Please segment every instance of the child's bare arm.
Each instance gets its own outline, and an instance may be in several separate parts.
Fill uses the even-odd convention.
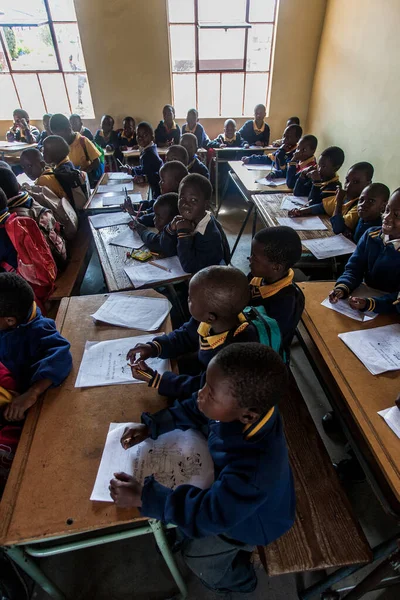
[[[44,379],[34,383],[26,392],[14,398],[4,411],[4,418],[8,421],[19,421],[23,419],[26,411],[35,404],[38,399],[53,383],[50,379]]]
[[[305,207],[307,208],[297,208],[289,210],[288,215],[290,217],[300,217],[309,215],[313,214],[311,208],[309,207]]]

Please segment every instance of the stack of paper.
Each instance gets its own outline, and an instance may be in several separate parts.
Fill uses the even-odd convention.
[[[245,164],[245,165],[248,170],[271,171],[272,167],[272,164]]]
[[[126,183],[122,184],[118,182],[116,183],[112,183],[105,185],[99,185],[97,189],[97,193],[107,193],[112,191],[114,193],[121,193],[125,192],[125,188],[128,192],[133,191],[134,187],[133,181],[131,181]]]
[[[112,293],[95,313],[91,315],[94,320],[118,326],[137,329],[147,331],[156,331],[161,325],[170,312],[171,306],[170,302],[165,298],[156,298],[140,296],[122,295],[113,295]]]
[[[352,351],[373,375],[377,375],[388,371],[392,371],[400,369],[400,347],[399,343],[400,335],[400,324],[394,324],[381,327],[338,334],[338,336]]]
[[[154,262],[164,268],[160,268],[149,263],[135,264],[124,269],[135,288],[139,288],[147,284],[165,281],[182,277],[183,278],[188,275],[182,268],[178,256],[173,257],[164,259],[160,259]]]
[[[302,241],[303,245],[310,250],[317,259],[324,259],[341,255],[352,254],[357,246],[354,243],[341,234],[325,238],[320,238]]]
[[[95,229],[99,229],[105,227],[127,224],[133,219],[127,212],[116,212],[108,214],[106,213],[101,213],[97,215],[93,215],[89,217],[91,223]]]
[[[326,226],[320,218],[316,216],[310,217],[303,217],[297,218],[281,217],[277,218],[278,224],[290,227],[296,230],[325,230],[328,228]]]
[[[281,205],[281,209],[288,210],[290,210],[303,207],[308,201],[308,197],[299,197],[291,195],[287,195],[282,201]]]
[[[400,439],[400,412],[399,407],[395,406],[378,412],[379,416],[382,416],[385,421],[396,435]]]
[[[141,248],[144,244],[141,238],[137,232],[132,230],[128,226],[123,231],[114,238],[109,241],[109,244],[114,245],[120,246],[131,249],[136,249]]]
[[[102,195],[102,202],[104,207],[109,206],[118,205],[122,205],[126,200],[125,194],[120,194],[109,193]],[[139,204],[142,202],[142,198],[140,194],[128,194],[133,204]]]

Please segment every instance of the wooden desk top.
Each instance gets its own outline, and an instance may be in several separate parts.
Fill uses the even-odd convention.
[[[100,179],[98,183],[91,194],[84,208],[84,209],[93,213],[95,212],[99,213],[104,212],[115,212],[121,210],[120,205],[110,206],[103,207],[103,199],[104,194],[100,193],[97,191],[100,185],[107,185],[109,180],[109,173],[104,173]],[[149,184],[134,184],[134,189],[133,193],[137,193],[141,194],[142,200],[146,201],[148,197],[149,188]],[[112,190],[110,186],[110,193]]]
[[[258,146],[249,146],[248,148],[242,147],[238,146],[240,147],[228,147],[212,148],[214,149],[216,153],[220,152],[233,150],[240,151],[244,153],[249,154],[261,151],[266,152],[266,151],[271,152],[278,149],[276,147],[270,146],[266,146],[262,147]]]
[[[73,370],[61,387],[47,392],[42,403],[38,402],[29,412],[0,508],[0,544],[8,545],[44,538],[78,533],[118,525],[141,518],[137,509],[126,510],[118,509],[111,503],[93,502],[89,500],[97,473],[110,422],[140,421],[142,411],[154,412],[166,406],[165,400],[154,390],[143,384],[132,384],[79,389],[74,387],[86,340],[98,341],[142,335],[142,331],[107,325],[95,325],[90,315],[105,301],[107,294],[94,296],[63,298],[57,316],[57,327],[70,342],[73,359]],[[130,292],[134,295],[160,297],[154,290]],[[158,331],[171,332],[171,324],[169,316]],[[157,334],[153,332],[148,334],[150,340]]]
[[[22,142],[14,142],[0,141],[0,152],[7,154],[10,154],[14,155],[23,151],[28,148],[35,148],[37,145],[37,143],[30,144]]]
[[[333,282],[306,282],[298,284],[305,294],[305,309],[302,319],[303,324],[340,389],[347,407],[356,427],[361,433],[379,467],[380,471],[388,483],[397,500],[400,501],[400,440],[377,412],[393,406],[400,389],[400,371],[386,373],[376,376],[371,374],[338,336],[339,333],[378,327],[400,321],[395,315],[381,315],[371,321],[364,323],[359,322],[321,306],[321,302],[325,299],[333,287]]]
[[[263,184],[256,183],[256,180],[264,177],[268,172],[261,170],[248,170],[242,161],[229,161],[228,163],[231,169],[232,169],[239,179],[241,184],[248,195],[264,193],[263,194],[291,193],[291,190],[286,185],[275,188],[262,185]]]
[[[142,150],[138,149],[128,149],[130,150],[122,151],[122,153],[125,158],[134,157],[139,157]],[[161,158],[164,158],[170,146],[166,146],[160,147],[157,146],[158,153]],[[207,152],[208,151],[202,148],[197,149],[197,154],[200,155],[205,156]]]

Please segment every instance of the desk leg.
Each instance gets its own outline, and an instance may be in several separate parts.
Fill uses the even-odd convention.
[[[175,559],[170,549],[162,523],[156,520],[150,519],[149,524],[152,529],[157,544],[170,572],[176,584],[180,591],[182,600],[187,597],[187,590],[186,585],[176,564]]]
[[[248,209],[247,214],[243,222],[231,252],[231,260],[236,249],[244,230],[251,215],[251,213],[255,207],[254,203],[250,202]],[[254,227],[254,222],[253,225]]]
[[[219,166],[218,155],[216,151],[215,164],[215,195],[216,211],[217,217],[220,209],[219,200],[219,169],[218,164]]]
[[[257,220],[258,213],[256,205],[254,203],[254,213],[253,217],[252,236],[252,240],[256,234]]]
[[[34,560],[33,560],[24,552],[23,548],[14,546],[15,547],[4,547],[3,549],[6,554],[25,572],[44,590],[48,593],[50,597],[56,600],[66,600],[66,597],[59,589],[44,573],[39,567]]]

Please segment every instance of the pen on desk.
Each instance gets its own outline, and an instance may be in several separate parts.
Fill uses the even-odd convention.
[[[290,202],[294,205],[296,206],[303,207],[304,205],[302,203],[291,200]]]
[[[169,269],[166,267],[156,263],[156,262],[150,260],[149,262],[148,260],[148,264],[150,264],[163,270],[167,272],[171,272],[171,269]]]
[[[117,162],[119,163],[121,167],[125,168],[126,164],[125,166],[117,157]]]

